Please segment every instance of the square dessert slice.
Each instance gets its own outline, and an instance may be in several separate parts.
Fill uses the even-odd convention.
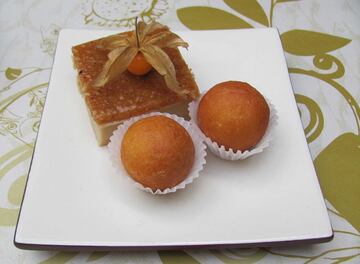
[[[90,117],[95,133],[99,145],[106,145],[113,131],[122,121],[134,116],[146,113],[152,111],[165,111],[187,117],[187,103],[199,96],[199,91],[191,72],[177,48],[163,48],[175,66],[176,73],[176,77],[181,88],[187,91],[188,93],[186,98],[181,98],[174,92],[168,88],[162,76],[153,69],[147,74],[143,76],[134,75],[126,71],[120,75],[114,80],[101,87],[94,87],[93,84],[101,71],[107,59],[108,50],[104,49],[101,44],[101,39],[96,40],[75,46],[72,49],[74,65],[78,72],[78,82],[80,91],[85,100]]]

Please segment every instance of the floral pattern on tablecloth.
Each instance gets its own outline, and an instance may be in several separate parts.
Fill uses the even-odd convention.
[[[7,263],[218,263],[356,263],[360,262],[360,97],[360,2],[356,0],[223,0],[185,0],[181,1],[163,0],[145,0],[141,1],[117,0],[50,1],[42,0],[2,0],[0,6],[0,185],[0,263]],[[280,33],[296,98],[307,138],[327,204],[334,231],[334,239],[328,243],[294,247],[215,250],[198,250],[146,252],[36,252],[19,250],[13,246],[13,235],[31,157],[45,99],[58,34],[61,28],[103,28],[124,29],[133,27],[135,15],[147,20],[156,19],[167,24],[174,30],[194,30],[262,27],[276,26]]]

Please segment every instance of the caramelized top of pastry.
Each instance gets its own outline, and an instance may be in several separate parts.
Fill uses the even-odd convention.
[[[79,79],[80,89],[85,98],[86,103],[94,120],[99,124],[105,124],[119,121],[137,115],[141,114],[183,101],[185,101],[167,87],[163,77],[154,70],[143,76],[137,76],[127,72],[120,74],[118,78],[108,83],[102,87],[93,87],[94,82],[101,71],[107,59],[108,50],[104,49],[101,45],[101,39],[99,39],[76,46],[72,48],[74,63],[79,75]],[[199,96],[199,90],[189,69],[177,48],[163,48],[172,61],[175,67],[177,79],[181,88],[189,92],[185,100],[192,100]]]

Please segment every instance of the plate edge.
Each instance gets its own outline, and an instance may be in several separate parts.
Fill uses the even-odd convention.
[[[145,245],[135,246],[102,246],[65,245],[43,244],[20,243],[14,240],[14,244],[17,248],[27,250],[49,250],[72,251],[117,251],[122,250],[131,251],[135,251],[142,250],[140,251],[151,250],[170,250],[193,249],[214,249],[237,248],[242,248],[265,247],[279,247],[299,245],[304,245],[318,243],[325,243],[331,241],[334,236],[333,231],[330,236],[315,238],[295,240],[282,241],[270,242],[264,242],[223,244],[196,244],[184,245],[186,244],[173,245],[143,246]]]
[[[40,121],[39,131],[36,136],[34,148],[28,171],[23,195],[20,206],[13,239],[13,243],[18,249],[33,250],[42,250],[85,251],[93,250],[100,251],[134,250],[161,250],[184,249],[213,249],[234,248],[257,247],[263,247],[286,246],[329,242],[334,238],[334,234],[328,212],[328,223],[331,231],[330,235],[314,238],[294,240],[288,240],[272,242],[235,243],[216,244],[170,245],[162,245],[158,246],[154,245],[144,246],[146,245],[136,246],[91,246],[75,245],[37,244],[18,242],[17,239],[17,234],[19,222],[28,185],[29,178],[36,149],[36,145],[39,134],[41,130],[41,121],[42,121],[52,77],[53,69],[56,58],[56,53],[58,49],[59,40],[61,36],[70,31],[77,31],[83,29],[72,29],[66,28],[60,30],[57,40],[54,57],[52,64],[49,80],[49,84],[46,95],[45,102]],[[282,50],[283,58],[287,67],[287,63],[280,37],[279,30],[276,28],[268,28],[266,29],[259,29],[264,31],[266,30],[274,32],[276,34]],[[292,94],[295,100],[294,94],[295,94],[289,72],[287,72]],[[323,200],[324,206],[326,208],[325,200],[318,178],[317,181]],[[309,147],[309,144],[306,143],[310,157],[312,158]],[[240,30],[257,30],[255,29],[237,29]],[[314,170],[317,177],[316,169],[313,163]],[[300,118],[300,123],[304,129],[303,125]],[[93,29],[88,29],[88,31],[93,31]],[[106,30],[110,32],[114,30]]]

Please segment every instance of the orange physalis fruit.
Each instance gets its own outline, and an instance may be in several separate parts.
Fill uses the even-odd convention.
[[[152,68],[163,77],[166,84],[169,89],[178,94],[179,97],[187,98],[187,92],[180,86],[176,76],[175,66],[165,50],[168,48],[188,47],[188,44],[166,26],[154,21],[147,24],[144,22],[137,22],[137,16],[135,19],[135,30],[130,33],[122,33],[109,36],[102,39],[102,45],[105,51],[109,51],[107,55],[108,59],[104,65],[102,70],[94,82],[93,87],[102,87],[109,82],[115,79],[125,71],[128,70],[131,74],[143,75],[149,72]]]
[[[136,75],[144,75],[148,73],[152,68],[151,64],[149,64],[144,56],[141,52],[138,52],[130,64],[129,63],[128,70],[129,72]]]

